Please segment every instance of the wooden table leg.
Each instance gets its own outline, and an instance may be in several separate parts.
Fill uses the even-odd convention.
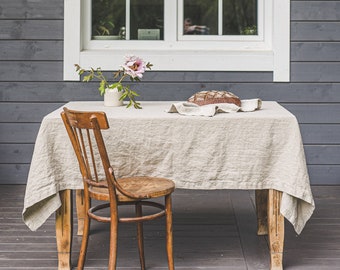
[[[268,221],[269,237],[270,259],[270,270],[282,270],[283,268],[282,261],[283,263],[283,257],[284,235],[284,218],[280,212],[280,207],[282,192],[275,190],[270,189],[268,193],[268,215],[267,213]]]
[[[71,258],[72,236],[73,223],[72,206],[72,190],[64,190],[64,191],[59,192],[62,204],[60,208],[56,212],[56,238],[58,254],[58,270],[69,270],[72,268],[71,263]]]
[[[76,200],[77,218],[77,222],[78,226],[77,235],[83,235],[84,223],[84,218],[86,214],[84,200],[84,191],[82,190],[76,190]]]
[[[260,235],[267,235],[268,233],[268,224],[267,215],[268,195],[268,190],[255,190],[256,207],[257,215],[257,234]]]

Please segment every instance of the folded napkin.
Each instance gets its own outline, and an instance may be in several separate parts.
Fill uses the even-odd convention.
[[[217,113],[225,113],[240,112],[238,111],[244,112],[248,112],[257,110],[261,108],[262,103],[261,99],[249,99],[245,100],[241,100],[241,105],[240,107],[234,104],[230,103],[223,103],[211,104],[200,106],[194,103],[187,102],[183,102],[173,103],[170,107],[166,112],[171,113],[178,113],[183,115],[200,116],[213,116]]]

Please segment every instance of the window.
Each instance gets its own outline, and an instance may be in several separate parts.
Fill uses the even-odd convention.
[[[86,67],[100,67],[105,70],[113,70],[118,69],[125,55],[131,53],[135,54],[154,64],[154,70],[213,71],[273,71],[274,81],[289,81],[289,0],[174,0],[73,0],[64,0],[65,7],[64,60],[64,80],[78,80],[79,78],[73,68],[74,62]]]
[[[91,10],[91,40],[164,40],[164,0],[91,0],[91,6],[87,6],[87,9]],[[175,25],[176,23],[184,28],[179,28],[178,37],[179,40],[187,40],[182,36],[193,35],[189,40],[199,40],[203,37],[197,37],[197,35],[209,35],[204,39],[216,40],[216,36],[235,35],[257,35],[257,29],[258,25],[257,20],[257,0],[183,0],[178,1],[179,9],[178,23],[176,17],[172,17],[171,24]]]

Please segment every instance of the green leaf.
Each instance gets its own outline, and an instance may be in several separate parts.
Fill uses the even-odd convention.
[[[117,83],[110,84],[109,87],[111,89],[117,88],[120,92],[119,87],[120,83],[117,82]]]
[[[122,95],[122,99],[124,99],[128,96],[127,92],[124,92]]]
[[[105,91],[106,86],[105,81],[101,81],[100,84],[99,88],[97,89],[99,90],[101,95],[102,95],[106,92]]]
[[[124,90],[124,88],[121,83],[117,83],[117,86],[116,86],[119,92],[120,91]]]
[[[137,109],[142,109],[141,105],[139,104],[141,103],[135,102],[134,107]]]
[[[84,76],[83,81],[85,82],[89,82],[91,79],[91,75],[86,75],[88,76]]]
[[[140,95],[135,92],[136,91],[131,90],[130,91],[133,96],[138,96]]]
[[[149,61],[146,65],[146,66],[150,71],[151,69],[153,65],[153,63],[152,65]]]

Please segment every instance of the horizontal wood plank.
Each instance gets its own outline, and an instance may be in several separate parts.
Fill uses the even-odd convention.
[[[340,62],[321,62],[323,63],[317,62],[291,62],[291,81],[294,82],[340,82],[340,76],[337,75],[340,74]]]
[[[0,67],[0,81],[58,81],[62,81],[62,73],[63,65],[61,61],[52,61],[48,62],[42,61],[9,61],[2,61]]]
[[[332,62],[340,62],[340,53],[339,55],[340,47],[340,42],[291,42],[291,61],[298,62],[312,61],[316,61],[325,62],[323,61]]]
[[[63,20],[1,20],[1,26],[0,39],[27,40],[63,40]]]
[[[302,136],[302,137],[304,144],[325,144],[323,145],[332,144],[340,144],[340,125],[334,124],[302,124],[300,125],[300,129]]]
[[[1,10],[0,15],[0,19],[63,19],[63,1],[57,0],[47,0],[49,1],[41,0],[28,1],[26,0],[1,0],[1,4],[0,6]]]
[[[25,123],[37,123],[41,122],[44,116],[58,108],[64,104],[62,103],[4,103],[0,108],[0,122],[5,123],[5,122],[12,123],[16,122]]]
[[[16,122],[25,123],[39,123],[44,116],[65,104],[66,103],[3,103],[0,109],[0,122],[5,123],[12,123]],[[299,104],[281,103],[283,107],[284,107],[297,117],[298,122],[301,124],[340,124],[340,107],[339,103],[331,104]]]
[[[306,156],[307,164],[312,165],[340,165],[340,145],[307,145],[304,147]]]
[[[60,82],[0,82],[0,94],[2,98],[2,101],[15,102],[63,102],[79,100],[85,101],[98,100],[103,100],[99,93],[98,88],[99,85],[95,83],[64,82],[63,82],[59,81]]]
[[[199,91],[216,89],[219,90],[228,90],[238,95],[241,99],[260,98],[263,100],[277,101],[283,103],[287,103],[291,102],[298,103],[340,103],[340,83],[282,83],[278,84],[272,83],[245,83],[247,82],[231,83],[227,82],[223,83],[176,82],[171,83],[165,82],[153,83],[145,81],[131,87],[140,94],[139,100],[149,100],[154,101],[158,100],[179,101],[183,101],[189,98],[193,94]],[[98,91],[98,83],[58,82],[0,82],[0,95],[3,102],[46,102],[59,103],[71,101],[98,101],[103,100]]]
[[[54,60],[63,61],[63,42],[58,40],[56,41],[52,41],[44,40],[46,41],[24,40],[0,40],[0,60],[8,61],[23,60]]]
[[[291,22],[291,41],[340,41],[340,22]]]
[[[309,165],[308,168],[310,179],[312,185],[335,185],[339,186],[340,184],[340,165]]]
[[[332,104],[292,104],[284,103],[282,105],[296,116],[299,123],[308,124],[308,123],[313,124],[340,124],[340,103]]]
[[[316,20],[321,21],[331,21],[340,20],[340,1],[291,1],[291,21],[314,21]]]
[[[15,123],[0,123],[0,142],[3,143],[34,143],[36,139],[40,125],[40,123],[19,123],[21,124]]]
[[[32,158],[33,151],[34,145],[32,144],[0,144],[0,154],[1,152],[0,159],[0,163],[30,163]]]
[[[27,181],[28,173],[30,165],[28,164],[0,164],[0,185],[3,184],[25,184]]]

